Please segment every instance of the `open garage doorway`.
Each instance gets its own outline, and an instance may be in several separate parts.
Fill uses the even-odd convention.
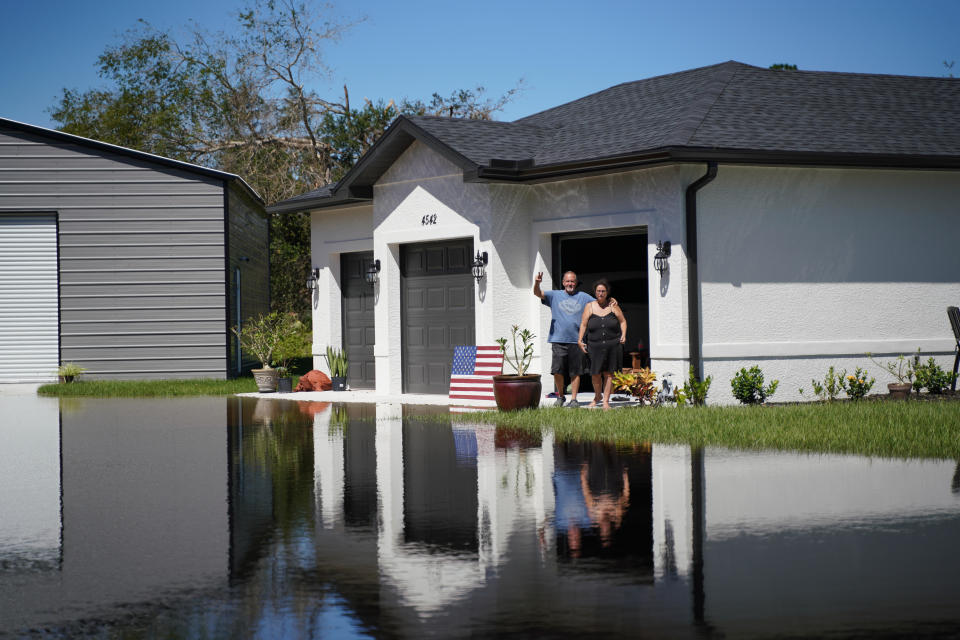
[[[624,367],[631,367],[631,353],[638,354],[644,367],[649,365],[649,313],[647,255],[647,233],[645,227],[631,227],[611,230],[553,235],[553,264],[552,272],[554,284],[561,282],[563,272],[574,271],[580,282],[579,289],[592,295],[593,283],[600,278],[605,278],[610,282],[613,296],[621,307],[627,321],[628,330],[624,350]],[[581,382],[581,391],[592,390],[588,376],[584,376]]]

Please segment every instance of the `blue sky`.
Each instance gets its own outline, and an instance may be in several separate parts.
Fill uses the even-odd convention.
[[[456,89],[484,85],[491,94],[500,94],[523,80],[524,91],[498,119],[512,120],[616,84],[733,59],[762,67],[778,62],[796,63],[801,69],[934,76],[946,75],[943,60],[958,60],[954,75],[960,77],[960,0],[709,1],[677,0],[666,2],[600,0],[456,3],[433,0],[359,0],[338,3],[334,10],[343,19],[367,18],[326,50],[332,75],[315,86],[322,94],[337,98],[346,82],[353,98],[427,98],[435,91],[446,95]],[[213,31],[230,27],[241,0],[164,0],[157,2],[106,0],[0,0],[0,116],[44,126],[55,126],[47,113],[64,87],[86,89],[105,84],[96,76],[96,57],[142,17],[160,28],[178,28],[192,20]]]

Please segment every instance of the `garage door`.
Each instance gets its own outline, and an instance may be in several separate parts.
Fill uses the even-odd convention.
[[[58,325],[59,321],[56,217],[52,215],[0,215],[0,363],[0,382],[39,382],[53,380],[59,363]]]
[[[341,255],[341,289],[343,297],[342,315],[344,342],[349,363],[347,381],[351,388],[375,388],[374,349],[375,338],[374,317],[374,287],[366,282],[365,277],[366,270],[373,261],[373,252],[347,253]]]
[[[403,388],[404,392],[446,394],[448,390],[453,346],[475,344],[474,316],[474,284],[471,272],[472,239],[463,240],[401,245],[401,279]]]

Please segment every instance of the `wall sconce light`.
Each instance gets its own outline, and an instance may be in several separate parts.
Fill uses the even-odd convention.
[[[365,281],[371,285],[375,285],[378,281],[381,268],[381,263],[379,259],[377,259],[370,263],[365,273]]]
[[[306,285],[308,290],[312,291],[317,289],[320,272],[320,268],[315,268],[311,270],[311,275],[308,277]]]
[[[654,258],[654,267],[661,277],[662,278],[665,271],[669,269],[668,259],[671,255],[671,244],[670,240],[665,242],[658,242],[657,247],[657,252]]]
[[[488,262],[488,254],[486,251],[482,252],[478,251],[472,265],[472,273],[478,283],[485,277],[485,267]]]

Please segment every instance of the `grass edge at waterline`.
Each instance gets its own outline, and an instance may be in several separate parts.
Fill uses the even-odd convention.
[[[205,378],[165,380],[125,380],[121,381],[101,380],[81,380],[69,383],[43,385],[38,388],[37,394],[42,396],[65,397],[165,397],[188,396],[219,396],[258,391],[253,377],[240,377],[226,380]]]
[[[533,431],[550,428],[558,440],[602,440],[620,443],[646,441],[663,444],[683,444],[697,447],[714,446],[747,450],[772,450],[862,455],[884,457],[960,459],[960,402],[865,402],[854,402],[798,404],[794,405],[661,408],[635,407],[607,411],[557,408],[520,411],[513,413],[489,412],[457,415],[455,421],[489,423],[501,427]]]

